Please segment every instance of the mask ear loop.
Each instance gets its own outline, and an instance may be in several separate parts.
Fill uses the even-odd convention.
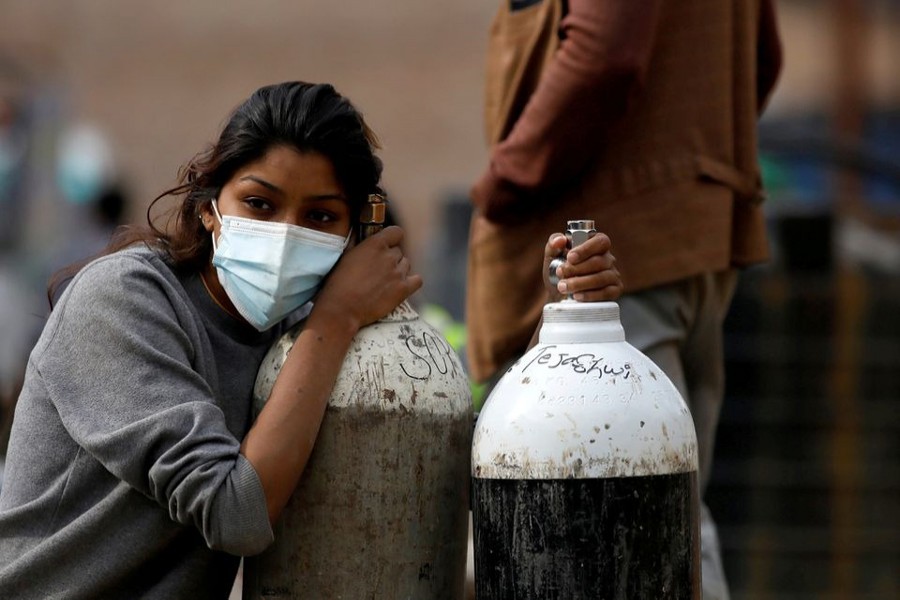
[[[224,225],[223,220],[218,210],[217,205],[217,199],[211,199],[211,205],[213,209],[215,215],[220,224],[220,229]],[[217,249],[217,242],[214,230],[211,233],[212,242],[214,253]]]
[[[224,223],[217,207],[217,198],[216,200],[215,198],[211,200],[211,205],[213,209],[215,215],[220,224],[220,225]]]

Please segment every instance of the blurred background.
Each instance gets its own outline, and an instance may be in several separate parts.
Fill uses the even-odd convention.
[[[54,269],[98,250],[118,223],[142,223],[151,198],[174,183],[178,168],[215,137],[228,112],[258,86],[287,79],[331,82],[360,108],[381,139],[385,183],[396,219],[407,228],[409,252],[427,284],[416,300],[461,349],[465,342],[463,299],[469,187],[487,158],[481,129],[482,67],[487,31],[497,0],[416,1],[160,0],[4,0],[0,7],[0,400],[0,420],[7,426],[21,368],[46,315],[45,282]],[[729,381],[709,502],[720,523],[725,563],[735,598],[900,598],[900,221],[900,0],[777,0],[787,65],[760,130],[774,260],[745,274],[726,327]]]

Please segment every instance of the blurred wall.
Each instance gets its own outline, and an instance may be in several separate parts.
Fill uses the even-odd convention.
[[[841,66],[848,42],[853,45],[852,52],[858,63],[854,68],[859,87],[858,93],[869,102],[884,106],[897,104],[900,99],[900,72],[897,61],[900,56],[900,3],[895,0],[776,0],[785,61],[780,80],[766,114],[780,114],[834,109],[842,79]],[[848,6],[850,14],[858,13],[860,18],[847,17]]]
[[[229,110],[259,85],[289,79],[332,82],[361,109],[383,142],[384,182],[407,229],[415,266],[429,278],[426,251],[437,235],[440,203],[453,192],[464,194],[487,160],[481,130],[482,63],[488,25],[500,0],[455,0],[441,3],[412,0],[191,0],[3,0],[0,6],[0,93],[5,59],[22,66],[36,86],[56,101],[47,114],[61,122],[90,121],[105,129],[116,149],[118,165],[133,192],[132,221],[141,221],[149,200],[174,182],[177,168],[214,137]],[[851,589],[896,589],[898,529],[871,522],[884,518],[861,500],[872,490],[855,483],[877,481],[891,500],[877,506],[896,507],[896,490],[879,482],[896,482],[897,324],[858,325],[878,314],[897,315],[896,273],[856,286],[825,280],[823,291],[795,277],[777,275],[757,287],[775,297],[760,300],[759,316],[740,302],[734,314],[783,336],[792,322],[809,325],[818,338],[789,333],[796,347],[758,335],[759,354],[793,360],[830,352],[803,389],[783,391],[784,375],[762,371],[773,360],[750,353],[744,343],[735,360],[749,371],[749,382],[764,389],[729,399],[719,439],[734,439],[736,467],[731,481],[714,478],[723,507],[753,513],[721,518],[727,566],[738,598],[801,597],[895,597],[891,595],[853,596]],[[843,121],[844,114],[900,106],[900,2],[896,0],[777,0],[787,63],[766,116],[780,126],[810,114],[823,115],[825,134],[836,122],[840,133],[853,135],[853,118]],[[55,209],[52,185],[43,185],[33,200],[32,244],[42,244],[72,225]],[[821,473],[826,473],[814,481],[814,504],[794,488],[786,492],[748,478],[744,470],[767,473],[782,481],[811,481]],[[779,504],[797,508],[785,518],[796,521],[798,513],[815,536],[785,535],[785,524],[772,517],[769,507]],[[860,346],[878,330],[878,371],[866,371]],[[833,590],[823,595],[778,593],[798,581]],[[823,188],[833,197],[861,195],[860,186],[836,186],[829,180]],[[874,392],[844,381],[851,370],[885,389]],[[813,423],[779,420],[789,408],[812,415]],[[772,467],[772,455],[800,466],[794,472]],[[802,562],[821,547],[827,547],[827,563]],[[889,239],[891,251],[900,257],[899,225]],[[719,451],[719,469],[729,469],[727,442]],[[759,441],[770,437],[784,442],[776,453]],[[814,431],[816,437],[798,441],[796,426]],[[453,270],[446,253],[433,269]],[[815,401],[812,407],[800,406],[801,391]],[[757,498],[763,510],[751,511]]]
[[[92,121],[105,129],[117,150],[121,169],[135,191],[131,220],[142,220],[148,201],[174,181],[178,167],[215,136],[229,110],[260,85],[291,79],[331,82],[360,108],[382,141],[385,185],[395,200],[400,219],[408,226],[410,248],[419,253],[428,238],[435,204],[451,187],[470,184],[486,157],[481,134],[482,61],[487,27],[496,5],[486,0],[459,0],[438,4],[413,0],[292,1],[288,0],[209,0],[186,2],[178,0],[5,0],[0,7],[0,56],[12,57],[43,84],[53,86],[69,119]],[[52,219],[50,211],[42,210],[44,220]]]
[[[177,168],[215,136],[229,110],[259,85],[289,79],[332,82],[358,105],[380,137],[385,168],[384,181],[401,221],[406,225],[415,267],[429,278],[428,270],[446,266],[426,261],[430,243],[438,237],[439,204],[451,194],[464,194],[485,164],[487,154],[481,131],[483,62],[487,30],[499,0],[456,0],[439,4],[414,0],[291,1],[287,0],[153,0],[5,0],[0,7],[0,59],[12,59],[55,98],[59,122],[90,121],[105,129],[117,151],[118,166],[134,194],[129,220],[142,222],[148,201],[175,181]],[[900,55],[900,23],[895,0],[778,0],[786,60],[783,76],[770,105],[767,118],[821,111],[828,113],[847,100],[847,88],[862,102],[896,106],[900,96],[900,79],[896,72],[896,57]],[[37,244],[64,231],[67,220],[56,211],[51,186],[37,186],[28,231]],[[863,15],[862,19],[847,19],[847,6]]]

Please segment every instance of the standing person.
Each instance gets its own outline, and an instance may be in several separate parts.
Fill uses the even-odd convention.
[[[755,124],[776,82],[782,59],[772,0],[636,0],[628,3],[603,0],[504,0],[491,30],[487,68],[486,126],[491,149],[489,166],[470,192],[475,210],[470,238],[467,304],[470,367],[474,378],[488,381],[524,352],[544,303],[540,260],[533,260],[550,232],[568,219],[593,219],[615,241],[617,263],[626,293],[619,302],[627,340],[655,361],[675,383],[692,411],[699,443],[701,494],[709,479],[716,426],[724,390],[722,324],[735,285],[736,269],[767,259],[767,253]],[[705,505],[701,507],[704,598],[729,597],[720,559],[715,525]]]
[[[374,154],[375,138],[358,111],[329,85],[290,82],[260,88],[234,111],[217,141],[183,168],[181,184],[158,197],[178,200],[167,226],[125,230],[106,254],[72,273],[30,357],[24,387],[17,404],[0,501],[0,598],[227,598],[242,555],[257,554],[273,541],[273,525],[291,495],[312,451],[330,393],[354,334],[362,327],[386,315],[423,285],[401,250],[402,229],[392,226],[348,248],[363,202],[380,188],[381,162]],[[303,317],[306,325],[288,355],[262,412],[252,421],[252,391],[260,363],[274,341]],[[586,256],[583,282],[589,283],[592,258]],[[48,293],[55,299],[60,279]]]

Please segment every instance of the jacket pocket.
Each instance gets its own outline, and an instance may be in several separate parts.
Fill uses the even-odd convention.
[[[760,204],[766,199],[762,186],[761,177],[759,173],[752,175],[743,172],[735,167],[705,155],[697,155],[697,167],[701,178],[719,183],[731,189],[738,199],[754,204]]]

